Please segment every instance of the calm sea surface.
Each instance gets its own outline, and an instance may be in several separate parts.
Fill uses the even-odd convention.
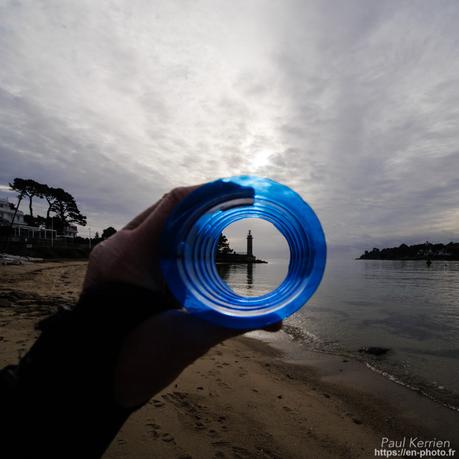
[[[429,268],[423,261],[393,261],[335,260],[328,260],[325,276],[319,289],[310,301],[299,311],[286,321],[286,331],[302,341],[309,348],[360,358],[371,368],[398,382],[452,407],[459,407],[459,262],[446,262],[434,261]],[[245,265],[219,265],[219,272],[232,289],[243,296],[255,296],[269,292],[281,283],[287,273],[286,261],[274,260],[267,264]],[[361,353],[359,349],[370,346],[390,347],[389,353],[382,357],[375,357]]]

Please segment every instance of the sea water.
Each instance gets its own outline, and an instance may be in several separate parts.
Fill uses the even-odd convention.
[[[318,291],[304,307],[285,321],[285,330],[299,339],[309,349],[339,354],[360,359],[370,368],[393,380],[455,409],[459,409],[459,262],[434,261],[429,268],[424,261],[380,261],[337,258],[328,260],[324,278]],[[285,276],[288,266],[288,260],[270,260],[269,264],[237,265],[219,265],[218,269],[222,277],[234,291],[242,295],[255,296],[269,292],[280,284]],[[390,348],[385,356],[371,356],[359,350],[371,346]]]

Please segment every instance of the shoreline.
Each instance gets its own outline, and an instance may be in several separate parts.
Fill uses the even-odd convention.
[[[315,340],[311,343],[305,339],[305,332],[295,325],[285,324],[283,330],[295,344],[303,349],[303,352],[310,352],[334,356],[342,359],[355,361],[366,367],[370,371],[379,375],[391,383],[396,384],[406,389],[430,400],[437,405],[442,406],[454,412],[459,413],[459,406],[456,401],[458,396],[442,389],[441,393],[433,391],[431,386],[419,377],[414,381],[412,374],[408,377],[384,369],[384,359],[386,352],[390,352],[393,350],[385,347],[382,359],[369,353],[362,352],[363,348],[355,352],[341,348],[325,346],[318,338],[314,336]],[[451,402],[451,396],[455,397]]]
[[[309,349],[283,331],[275,336],[260,332],[251,332],[256,335],[252,339],[258,339],[266,345],[278,350],[283,353],[283,359],[288,364],[307,367],[316,372],[317,377],[326,383],[330,382],[344,388],[353,388],[363,393],[384,395],[379,402],[393,406],[397,406],[399,410],[398,417],[415,420],[414,425],[421,429],[425,429],[438,437],[447,434],[451,440],[456,437],[459,426],[459,410],[446,404],[415,388],[376,368],[363,359],[359,359],[353,355],[343,354],[315,349]]]
[[[395,440],[405,437],[417,437],[424,440],[439,439],[454,442],[459,424],[459,414],[399,385],[372,371],[356,359],[308,349],[285,332],[273,334],[257,331],[219,345],[186,369],[178,379],[131,416],[103,457],[107,459],[136,458],[216,458],[235,457],[290,458],[316,457],[321,458],[373,458],[375,449],[381,447],[382,436]],[[14,363],[26,352],[39,333],[34,327],[36,322],[63,305],[73,303],[78,296],[87,263],[77,261],[55,262],[0,267],[0,318],[2,324],[0,354],[0,365]]]

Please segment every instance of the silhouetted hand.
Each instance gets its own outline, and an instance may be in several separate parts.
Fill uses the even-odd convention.
[[[220,327],[198,318],[181,309],[171,309],[153,315],[130,332],[122,345],[115,374],[114,389],[116,401],[123,407],[130,408],[139,406],[169,384],[190,364],[205,353],[213,346],[229,338],[242,334],[249,330],[237,330]],[[159,241],[161,232],[167,218],[179,201],[199,186],[174,189],[155,204],[143,212],[113,236],[97,245],[91,253],[83,290],[108,282],[121,282],[145,288],[155,292],[161,291],[165,294],[165,284],[162,278],[159,265]],[[281,322],[265,329],[269,331],[277,331],[283,326]]]
[[[167,218],[175,206],[187,195],[200,186],[177,188],[166,194],[157,202],[136,217],[122,229],[106,240],[98,244],[91,253],[83,290],[108,282],[122,282],[146,288],[152,291],[157,291],[163,289],[164,285],[159,266],[159,240],[161,232]]]

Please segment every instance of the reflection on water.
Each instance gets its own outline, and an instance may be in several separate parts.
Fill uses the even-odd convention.
[[[280,285],[286,275],[288,266],[286,261],[279,261],[275,260],[265,264],[252,264],[216,263],[217,270],[220,276],[228,285],[233,291],[242,296],[259,296],[270,292]]]

